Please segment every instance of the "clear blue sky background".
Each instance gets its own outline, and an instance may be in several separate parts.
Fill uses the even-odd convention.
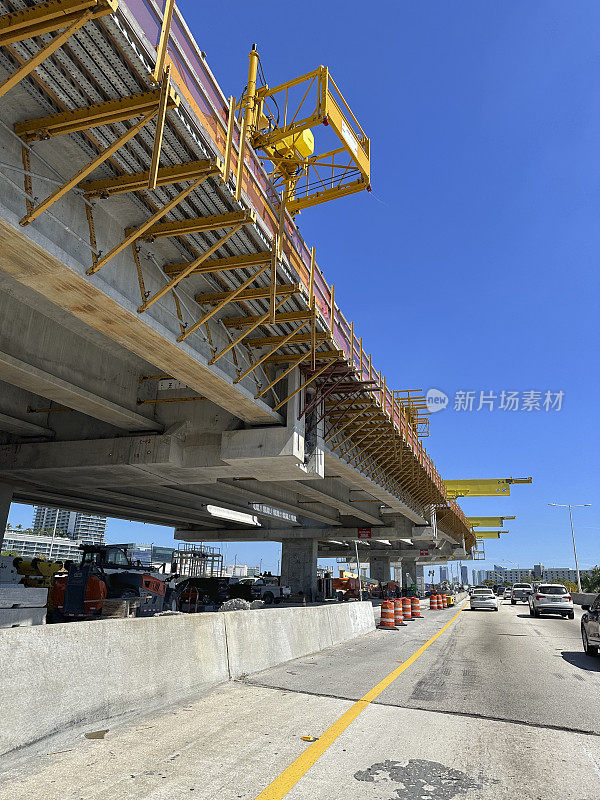
[[[487,543],[488,563],[567,565],[573,563],[567,511],[548,508],[547,502],[593,503],[592,508],[575,512],[581,567],[598,563],[600,526],[598,436],[598,253],[600,249],[598,151],[600,140],[600,5],[594,0],[486,0],[406,0],[368,5],[342,2],[286,4],[230,2],[211,6],[180,0],[180,6],[225,93],[238,96],[246,83],[248,50],[257,41],[268,82],[273,85],[326,63],[372,141],[372,195],[363,193],[306,211],[300,217],[300,228],[336,290],[336,298],[393,388],[440,388],[453,398],[456,391],[565,391],[562,412],[457,412],[450,408],[432,417],[428,448],[444,477],[533,476],[533,486],[515,486],[511,498],[462,501],[466,513],[516,515],[507,537]],[[112,540],[172,541],[171,530],[111,521],[109,529]],[[229,545],[240,561],[276,567],[275,545]],[[31,512],[15,506],[12,521],[30,522]]]

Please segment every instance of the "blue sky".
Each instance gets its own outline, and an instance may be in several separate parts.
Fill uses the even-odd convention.
[[[181,0],[179,4],[225,93],[238,96],[246,83],[248,50],[257,41],[268,82],[273,85],[326,63],[371,139],[373,194],[363,193],[306,211],[299,217],[300,228],[336,290],[336,299],[394,388],[438,388],[450,396],[449,408],[433,416],[427,447],[444,477],[533,476],[533,486],[515,486],[511,498],[463,501],[466,513],[516,515],[507,537],[487,544],[488,561],[526,566],[538,561],[557,566],[572,564],[568,512],[547,507],[548,501],[594,504],[575,513],[581,567],[599,563],[600,518],[597,404],[600,394],[595,343],[598,339],[599,182],[597,172],[600,123],[599,53],[600,5],[592,1],[518,0],[446,0],[382,2],[368,12],[359,4],[305,2],[301,7],[233,2],[209,6]],[[562,411],[454,411],[452,406],[456,391],[503,391],[564,391]],[[114,539],[171,541],[171,530],[111,521],[110,532]],[[275,545],[232,545],[239,561],[277,563]],[[22,519],[16,505],[11,520],[30,522],[30,511]]]

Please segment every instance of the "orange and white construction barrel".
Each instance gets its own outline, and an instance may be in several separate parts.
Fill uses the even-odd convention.
[[[402,599],[393,599],[394,611],[394,619],[396,627],[405,626],[407,625],[403,620],[403,608]]]
[[[402,597],[402,606],[403,618],[405,622],[412,620],[411,601],[409,597]]]
[[[396,630],[394,619],[394,606],[393,601],[383,600],[381,607],[381,612],[380,629],[389,630]]]
[[[410,597],[411,607],[411,613],[413,618],[422,618],[420,611],[420,601],[418,597]]]

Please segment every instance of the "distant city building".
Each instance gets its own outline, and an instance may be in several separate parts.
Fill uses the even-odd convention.
[[[107,522],[107,517],[79,512],[41,506],[36,506],[34,515],[33,530],[46,532],[50,535],[54,534],[61,534],[82,543],[95,544],[103,544]]]
[[[22,531],[14,529],[9,526],[6,530],[2,547],[3,552],[13,553],[26,559],[31,559],[35,557],[44,557],[50,560],[67,560],[80,561],[83,554],[78,543],[67,537],[61,536],[54,536],[38,535],[31,531]]]
[[[460,570],[461,574],[461,583],[464,585],[468,584],[468,568],[466,565],[462,565]]]
[[[439,570],[440,576],[440,583],[442,583],[447,582],[448,578],[448,568],[445,566],[440,566]]]
[[[540,564],[536,564],[531,568],[510,569],[502,568],[498,570],[496,564],[494,570],[487,570],[483,576],[482,582],[486,580],[495,583],[507,583],[512,584],[518,582],[524,582],[529,583],[534,581],[560,582],[565,580],[575,583],[577,580],[577,574],[575,569],[569,568],[556,568],[546,567]],[[588,575],[591,570],[580,570],[581,577]]]

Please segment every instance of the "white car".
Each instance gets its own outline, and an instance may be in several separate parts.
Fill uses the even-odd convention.
[[[498,599],[495,595],[492,589],[482,589],[478,588],[473,591],[470,600],[470,606],[471,610],[482,609],[486,609],[498,611],[499,607],[498,603]]]
[[[511,599],[512,595],[512,590],[511,588],[507,588],[504,590],[503,599]]]
[[[542,614],[558,614],[574,620],[574,611],[573,600],[567,589],[561,584],[540,584],[529,598],[529,607],[531,616],[539,617]]]

